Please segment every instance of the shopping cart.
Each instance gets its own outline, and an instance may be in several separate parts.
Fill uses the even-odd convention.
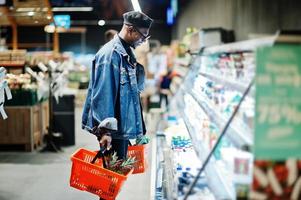
[[[103,159],[104,159],[102,152],[100,150],[98,153],[84,149],[79,149],[73,154],[71,158],[72,162],[72,167],[70,179],[70,186],[76,188],[80,190],[89,192],[99,196],[101,198],[108,200],[114,200],[116,197],[127,178],[133,171],[133,169],[125,175],[119,174],[104,168],[104,162],[100,159],[98,159],[100,154]]]
[[[128,157],[135,157],[136,162],[134,164],[134,169],[133,174],[135,174],[144,173],[146,170],[148,166],[147,158],[146,153],[147,155],[147,145],[139,145],[131,146],[132,145],[128,146]]]

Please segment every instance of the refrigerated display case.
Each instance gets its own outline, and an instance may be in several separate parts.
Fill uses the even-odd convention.
[[[255,88],[252,84],[255,77],[255,51],[257,47],[264,46],[272,46],[277,36],[270,37],[223,45],[211,47],[203,49],[198,54],[193,56],[189,67],[189,71],[180,86],[170,105],[166,120],[172,116],[177,122],[170,127],[178,126],[177,128],[173,128],[174,132],[166,131],[162,133],[167,139],[169,135],[177,134],[178,130],[186,130],[190,137],[191,143],[196,154],[196,159],[185,150],[181,156],[174,156],[178,149],[171,146],[171,152],[168,159],[172,157],[172,164],[168,168],[173,173],[168,175],[168,179],[178,180],[183,176],[177,172],[177,165],[183,161],[185,156],[193,160],[198,160],[198,167],[194,166],[195,170],[199,170],[205,162],[206,165],[202,174],[188,199],[199,199],[201,195],[206,195],[202,199],[213,199],[212,194],[217,199],[241,199],[247,197],[252,178],[253,156],[252,152],[255,108],[254,92]],[[178,185],[177,190],[161,189],[175,194],[163,194],[163,199],[169,197],[173,199],[183,199],[185,195],[179,192],[179,182],[173,182]],[[239,106],[238,112],[231,122],[229,127],[224,134],[221,134],[237,106]],[[192,179],[190,179],[182,191],[187,192],[190,185],[195,174],[192,174]],[[160,158],[162,162],[168,158],[161,154]],[[206,159],[211,153],[213,155],[207,164]],[[251,87],[250,91],[245,95],[244,94],[248,87]],[[160,173],[165,173],[163,166]],[[180,129],[182,123],[185,129]],[[164,177],[160,180],[168,181]],[[205,189],[208,186],[210,193]],[[170,143],[166,138],[165,143]],[[198,188],[202,191],[198,193]]]

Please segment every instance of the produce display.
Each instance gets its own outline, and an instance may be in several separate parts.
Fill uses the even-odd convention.
[[[66,53],[56,53],[52,51],[44,52],[45,51],[41,52],[32,52],[27,54],[26,57],[26,62],[31,66],[37,66],[40,62],[45,63],[43,64],[49,63],[50,60],[52,60],[56,62],[62,62],[68,59],[69,59],[70,56]]]
[[[26,59],[26,50],[8,50],[4,51],[1,51],[0,54],[0,65],[11,64],[24,64]]]
[[[11,90],[12,89],[36,89],[37,87],[37,85],[36,84],[32,82],[31,77],[29,74],[23,74],[17,75],[11,74],[7,74],[6,79],[7,82]]]
[[[256,160],[254,168],[254,179],[252,187],[252,190],[250,198],[253,199],[280,200],[286,199],[289,200],[301,200],[301,161],[294,159],[289,159],[285,161],[268,161]]]
[[[45,99],[40,97],[39,97],[38,93],[40,88],[42,88],[35,82],[34,82],[29,74],[23,74],[17,75],[11,74],[7,74],[6,78],[5,79],[7,82],[12,94],[13,98],[13,100],[5,102],[7,106],[19,106],[34,105],[41,100]]]
[[[0,61],[10,61],[11,57],[11,52],[9,51],[1,51],[0,54]]]

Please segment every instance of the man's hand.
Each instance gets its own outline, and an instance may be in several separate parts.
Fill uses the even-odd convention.
[[[110,134],[103,134],[99,140],[100,147],[106,147],[107,150],[110,150],[111,148],[111,146],[112,138]]]

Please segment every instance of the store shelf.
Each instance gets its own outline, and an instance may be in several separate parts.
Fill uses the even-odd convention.
[[[248,86],[248,84],[247,83],[243,83],[239,81],[231,79],[232,78],[227,78],[220,76],[209,73],[201,72],[199,74],[209,79],[225,86],[231,89],[238,91],[242,93],[244,93]]]
[[[199,139],[197,138],[197,134],[192,126],[189,121],[185,113],[183,112],[181,112],[181,115],[184,121],[186,127],[192,140],[193,145],[196,152],[200,160],[203,162],[205,161],[206,157],[209,153],[209,151],[204,147],[203,142]]]
[[[0,66],[3,67],[24,67],[25,63],[25,61],[20,61],[12,62],[14,61],[10,62],[1,62],[0,60]]]
[[[235,199],[235,190],[234,185],[231,184],[226,181],[225,177],[221,172],[221,171],[216,164],[216,161],[214,157],[211,157],[211,159],[205,169],[206,179],[207,177],[209,187],[217,199]],[[179,104],[181,112],[180,110],[180,112],[182,117],[183,117],[187,130],[189,133],[191,137],[195,150],[196,151],[199,158],[202,162],[204,162],[209,154],[209,153],[204,146],[202,141],[196,137],[197,135],[194,128],[192,126],[189,121],[189,120],[180,105]],[[218,186],[220,187],[215,187]]]
[[[174,177],[173,170],[174,166],[172,158],[171,150],[170,148],[166,146],[166,139],[165,134],[157,132],[156,137],[156,142],[155,147],[153,144],[153,148],[157,151],[155,152],[156,156],[155,161],[156,169],[154,170],[156,175],[155,186],[155,190],[156,194],[155,195],[155,199],[174,199],[173,196],[178,193],[173,189],[177,188],[173,178]]]
[[[273,36],[262,38],[245,41],[241,42],[231,43],[223,45],[215,46],[207,48],[206,47],[203,53],[203,54],[208,55],[206,54],[211,54],[227,52],[229,53],[232,52],[253,51],[260,46],[272,46],[275,41],[277,37],[277,35],[276,35],[274,36]]]
[[[237,121],[233,121],[230,127],[230,132],[225,135],[232,141],[234,145],[240,148],[244,146],[249,146],[253,145],[253,142],[251,130],[248,129],[246,125],[243,124],[243,122],[238,123]],[[205,101],[201,101],[200,98],[198,98],[196,93],[191,90],[186,90],[190,92],[189,93],[195,100],[203,110],[214,123],[222,130],[225,125],[227,121],[224,116],[213,107],[210,103]],[[240,128],[242,127],[246,127],[244,129]]]

